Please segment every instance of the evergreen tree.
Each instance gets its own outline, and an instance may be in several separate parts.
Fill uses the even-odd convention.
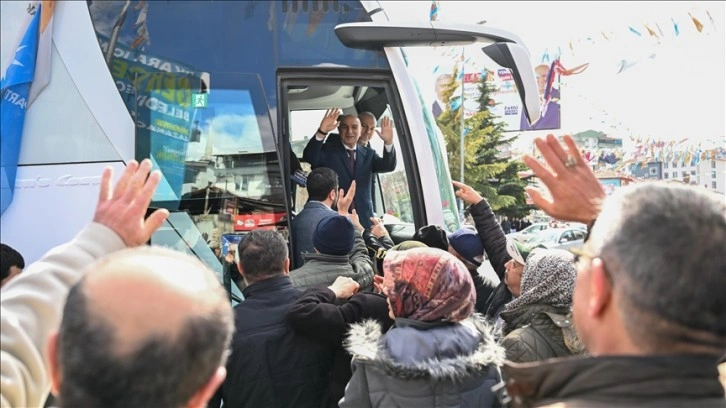
[[[528,183],[520,179],[517,173],[527,168],[521,161],[504,158],[500,151],[503,146],[516,140],[517,136],[507,137],[504,133],[504,123],[491,113],[491,108],[496,105],[490,96],[494,88],[483,75],[478,86],[479,94],[479,111],[464,121],[465,131],[464,182],[480,192],[489,202],[493,210],[499,214],[514,217],[525,217],[533,207],[526,205],[524,188]],[[461,90],[457,82],[458,68],[455,67],[451,82],[445,87],[444,100],[452,100],[437,120],[445,139],[450,171],[454,179],[458,179],[460,174],[460,164],[461,116],[465,113],[461,101]]]

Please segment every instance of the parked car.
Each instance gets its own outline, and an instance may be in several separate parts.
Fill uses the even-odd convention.
[[[586,232],[585,230],[578,228],[552,228],[540,232],[527,241],[527,245],[532,246],[542,246],[551,249],[567,249],[575,247],[580,247],[583,245]]]
[[[548,223],[535,223],[520,231],[508,234],[505,235],[508,237],[512,237],[516,240],[522,242],[526,242],[540,232],[549,228]]]

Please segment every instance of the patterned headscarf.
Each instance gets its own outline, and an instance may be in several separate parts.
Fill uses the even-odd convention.
[[[544,304],[562,308],[571,306],[576,272],[572,254],[567,251],[556,249],[544,249],[532,252],[528,257],[521,277],[520,290],[521,295],[506,305],[505,311],[512,310],[528,305],[537,304]]]
[[[426,322],[442,321],[459,322],[469,317],[473,312],[476,296],[473,281],[470,274],[462,262],[448,252],[434,248],[415,248],[405,251],[389,251],[383,263],[384,275],[383,290],[389,300],[395,316]]]

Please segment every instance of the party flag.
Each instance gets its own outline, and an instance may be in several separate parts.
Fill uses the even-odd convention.
[[[700,21],[689,12],[689,16],[690,16],[696,28],[699,33],[702,32],[704,26],[703,25]]]
[[[438,5],[439,7],[438,1],[432,1],[430,11],[430,21],[437,21],[438,17]]]

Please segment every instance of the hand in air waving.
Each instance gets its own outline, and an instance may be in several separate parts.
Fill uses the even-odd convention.
[[[161,174],[158,170],[150,173],[152,166],[151,160],[145,159],[140,164],[134,160],[130,161],[115,186],[112,186],[113,170],[110,166],[105,168],[101,176],[100,193],[94,216],[93,221],[108,227],[118,234],[129,247],[143,245],[149,240],[154,231],[160,227],[168,217],[169,213],[167,209],[159,209],[145,219],[146,212],[153,196],[155,190],[161,178]]]
[[[328,133],[332,131],[338,127],[339,123],[338,118],[341,113],[340,109],[334,108],[327,110],[320,124],[320,128],[323,132]]]
[[[605,196],[603,187],[591,169],[583,159],[573,139],[568,135],[564,137],[566,150],[554,136],[550,134],[545,139],[537,138],[535,142],[549,168],[529,154],[524,157],[525,164],[531,168],[549,191],[551,199],[544,197],[540,191],[533,187],[526,187],[527,191],[535,205],[540,208],[555,219],[579,222],[587,224],[596,218],[600,210],[601,203]]]

